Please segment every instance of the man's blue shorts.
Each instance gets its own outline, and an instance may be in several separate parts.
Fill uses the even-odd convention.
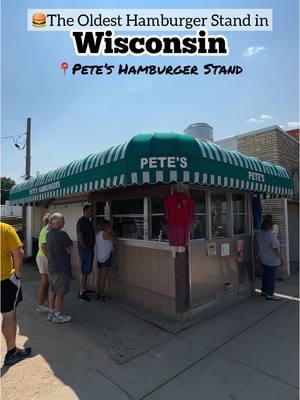
[[[92,271],[93,267],[94,251],[93,249],[85,248],[84,249],[80,248],[78,250],[81,263],[81,273],[84,275],[89,275]]]

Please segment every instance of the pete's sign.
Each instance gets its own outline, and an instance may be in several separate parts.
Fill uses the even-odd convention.
[[[265,182],[265,178],[264,174],[254,172],[250,171],[248,173],[248,179],[254,181],[261,182]]]
[[[186,157],[177,157],[173,156],[168,157],[166,156],[162,156],[160,157],[155,157],[141,158],[140,161],[140,167],[142,170],[147,168],[148,169],[175,168],[173,169],[180,168],[187,168],[188,164],[187,159]]]
[[[29,194],[32,195],[40,193],[43,193],[52,190],[60,188],[60,181],[57,181],[40,187],[38,188],[34,188],[29,190]]]

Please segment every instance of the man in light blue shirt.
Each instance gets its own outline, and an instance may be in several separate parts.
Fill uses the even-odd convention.
[[[271,221],[265,220],[262,225],[262,230],[257,233],[257,242],[259,249],[259,256],[262,264],[263,270],[263,275],[262,284],[261,295],[266,297],[267,300],[280,300],[280,298],[274,296],[275,285],[276,275],[277,270],[281,262],[280,247],[280,243],[276,237],[273,233],[273,225]]]

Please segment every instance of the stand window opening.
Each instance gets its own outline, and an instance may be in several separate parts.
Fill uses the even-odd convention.
[[[224,237],[228,236],[228,204],[227,197],[226,193],[211,193],[211,221],[212,237]]]
[[[111,204],[111,211],[113,223],[113,229],[116,233],[118,237],[125,238],[137,239],[144,240],[144,217],[143,202],[143,198],[139,198],[141,199],[123,200],[113,201]]]
[[[164,202],[165,196],[157,196],[159,197],[151,198],[151,230],[150,228],[151,235],[151,239],[157,241],[168,241],[167,226],[164,216]]]
[[[207,215],[206,196],[206,192],[203,190],[191,190],[190,193],[195,202],[195,218],[192,227],[190,235],[190,239],[205,239],[207,235],[206,236],[207,228]]]
[[[247,231],[247,224],[246,199],[245,195],[241,194],[233,194],[232,196],[233,212],[233,232],[235,235],[238,234],[245,234]]]

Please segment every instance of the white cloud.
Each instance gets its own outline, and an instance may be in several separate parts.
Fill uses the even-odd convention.
[[[291,121],[293,122],[288,122],[287,125],[289,129],[295,129],[300,128],[300,122],[298,121]]]
[[[270,115],[266,114],[261,114],[260,117],[256,118],[254,118],[254,117],[247,120],[246,123],[259,123],[264,122],[264,121],[273,119],[274,118]]]
[[[263,46],[251,46],[247,48],[243,55],[245,56],[243,57],[251,57],[265,50],[266,48]]]
[[[259,119],[262,120],[270,120],[274,118],[270,115],[264,114],[262,114]]]

